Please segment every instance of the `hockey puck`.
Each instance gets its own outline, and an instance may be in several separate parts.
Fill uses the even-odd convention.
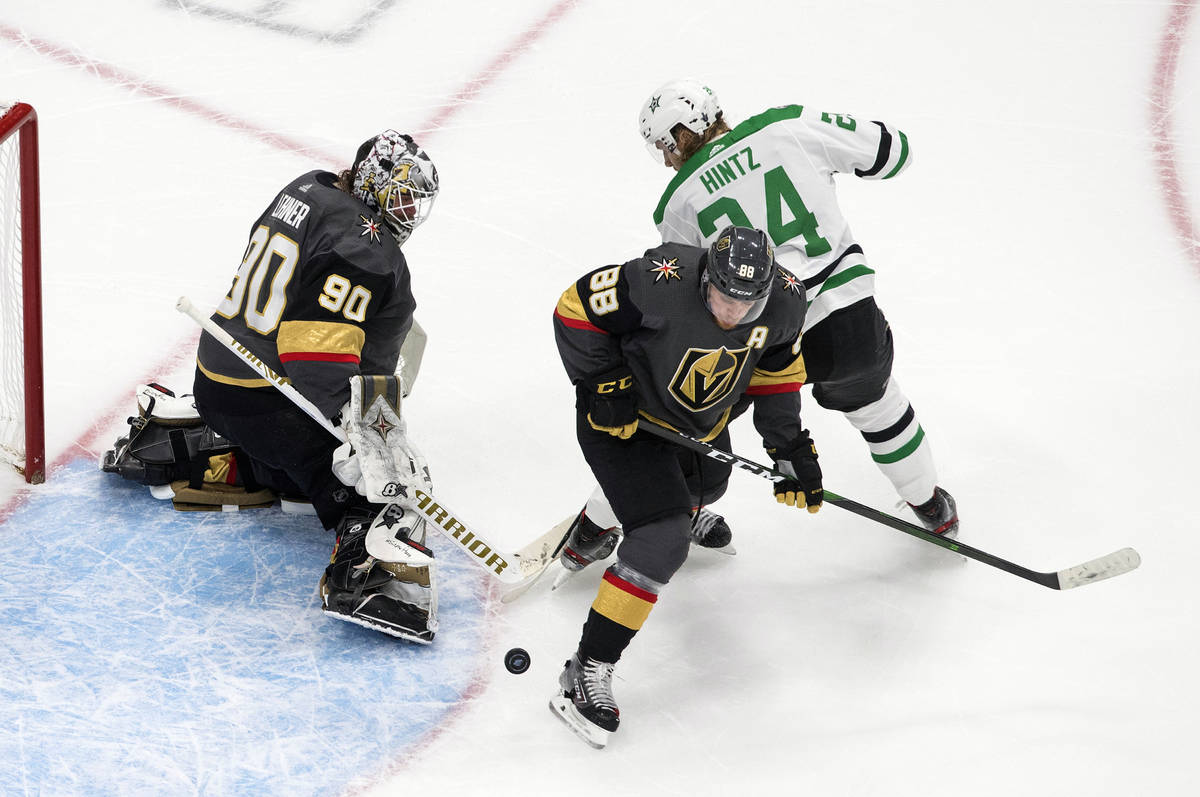
[[[528,670],[531,662],[530,657],[527,651],[521,648],[512,648],[505,655],[504,661],[506,669],[511,673],[516,674],[521,674]]]

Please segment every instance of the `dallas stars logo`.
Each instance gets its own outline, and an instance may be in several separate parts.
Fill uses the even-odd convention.
[[[364,215],[360,215],[360,218],[363,222],[361,226],[363,230],[360,237],[369,235],[372,242],[376,242],[380,241],[380,223]]]
[[[653,112],[657,110],[660,106],[661,95],[653,97],[649,105],[649,111],[653,113]]]
[[[654,266],[648,269],[648,273],[655,273],[655,284],[663,280],[669,282],[671,278],[683,280],[679,273],[681,267],[676,265],[678,258],[672,258],[668,260],[664,258],[662,261],[651,261]]]
[[[778,273],[783,284],[785,291],[790,291],[799,294],[803,294],[803,283],[790,273],[780,269]]]

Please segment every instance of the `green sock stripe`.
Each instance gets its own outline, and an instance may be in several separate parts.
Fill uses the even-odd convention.
[[[872,453],[872,459],[876,462],[882,464],[891,464],[899,461],[911,455],[920,445],[924,437],[924,432],[922,427],[918,426],[918,430],[912,439],[906,444],[900,448],[888,454],[876,454]]]

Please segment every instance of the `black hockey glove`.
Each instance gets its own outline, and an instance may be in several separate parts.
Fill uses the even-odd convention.
[[[633,374],[627,365],[622,364],[610,370],[583,378],[577,387],[581,408],[585,411],[588,422],[593,428],[626,440],[635,433],[638,421],[637,409],[638,397],[634,387]]]
[[[818,457],[816,449],[807,431],[803,431],[801,437],[788,447],[776,449],[767,449],[767,453],[775,459],[776,469],[790,478],[774,483],[774,492],[778,503],[785,503],[789,506],[806,507],[810,513],[817,513],[823,501],[822,471],[817,461]]]

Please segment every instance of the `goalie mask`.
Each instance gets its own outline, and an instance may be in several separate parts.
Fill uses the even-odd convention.
[[[439,189],[437,170],[429,157],[410,136],[387,130],[360,145],[351,173],[351,192],[379,214],[398,244],[403,244],[415,228],[427,219]]]
[[[672,131],[679,123],[700,137],[722,112],[717,97],[710,88],[693,79],[680,79],[671,81],[658,88],[643,105],[639,118],[639,129],[651,156],[657,161],[661,161],[663,151],[673,153],[677,151],[679,144]]]
[[[752,322],[760,316],[769,299],[776,271],[773,249],[765,233],[759,230],[747,227],[726,226],[709,247],[701,280],[702,298],[719,325],[726,329]]]

